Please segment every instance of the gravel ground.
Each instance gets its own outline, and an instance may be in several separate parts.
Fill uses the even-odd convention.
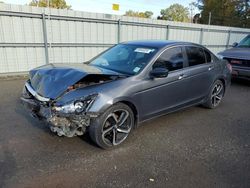
[[[87,135],[71,138],[59,137],[50,132],[48,128],[41,122],[30,117],[19,103],[19,98],[24,82],[24,78],[17,80],[0,80],[0,96],[1,100],[0,115],[0,187],[99,187],[203,187],[250,187],[250,81],[235,80],[218,109],[210,110],[199,107],[193,107],[146,122],[136,129],[124,144],[115,150],[105,151],[95,146]]]

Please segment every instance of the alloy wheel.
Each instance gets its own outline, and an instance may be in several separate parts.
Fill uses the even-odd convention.
[[[217,83],[213,88],[212,93],[211,100],[212,98],[212,103],[213,107],[214,107],[218,106],[222,99],[224,92],[224,88],[223,83]]]
[[[120,109],[114,111],[108,115],[104,122],[102,130],[102,140],[108,145],[118,145],[124,141],[126,139],[130,132],[132,127],[132,120],[130,115],[128,111],[124,109]]]

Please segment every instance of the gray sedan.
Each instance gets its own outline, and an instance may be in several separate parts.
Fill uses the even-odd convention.
[[[105,149],[116,146],[124,142],[133,129],[140,123],[153,118],[178,110],[191,106],[201,104],[208,108],[216,108],[220,103],[230,83],[231,73],[231,66],[224,60],[220,60],[211,52],[202,46],[193,43],[170,41],[156,41],[146,40],[144,41],[138,41],[126,42],[113,46],[88,62],[77,64],[68,65],[64,64],[51,64],[36,68],[30,71],[30,78],[26,83],[24,87],[21,99],[23,103],[30,111],[33,116],[47,122],[51,130],[61,136],[71,137],[84,134],[85,131],[89,132],[91,138],[97,145]]]

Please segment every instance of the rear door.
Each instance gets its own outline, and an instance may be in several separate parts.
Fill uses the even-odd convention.
[[[188,63],[188,68],[186,68],[185,75],[188,81],[188,85],[187,96],[190,102],[191,101],[197,102],[207,96],[214,79],[215,71],[215,63],[212,59],[210,52],[209,52],[203,48],[198,46],[186,46],[185,49],[186,55],[186,59]]]

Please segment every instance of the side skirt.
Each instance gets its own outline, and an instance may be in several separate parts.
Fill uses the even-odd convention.
[[[160,117],[171,113],[186,109],[187,108],[194,106],[200,105],[204,103],[205,101],[204,97],[203,99],[198,101],[199,102],[194,102],[190,104],[183,105],[176,107],[165,110],[151,117],[146,119],[139,122],[139,120],[137,126],[141,126],[144,122]]]

